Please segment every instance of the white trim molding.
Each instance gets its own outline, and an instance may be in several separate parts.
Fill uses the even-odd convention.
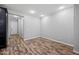
[[[74,52],[78,54],[79,54],[79,52],[73,49],[73,53]]]
[[[74,47],[74,45],[63,42],[57,40],[47,37],[41,37],[44,38],[57,42],[64,44],[69,46]]]

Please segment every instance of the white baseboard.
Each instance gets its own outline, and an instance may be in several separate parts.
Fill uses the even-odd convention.
[[[50,38],[46,37],[41,37],[44,38],[57,42],[67,45],[73,47],[73,45],[63,42]]]
[[[39,35],[38,37],[34,37],[28,38],[24,38],[24,40],[29,40],[34,39],[40,37]]]
[[[79,54],[79,52],[75,50],[72,51],[76,53]]]

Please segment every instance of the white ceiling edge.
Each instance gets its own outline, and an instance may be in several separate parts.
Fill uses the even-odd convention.
[[[51,16],[59,12],[67,9],[72,8],[74,9],[74,6],[70,6],[72,7],[68,7],[61,10],[56,11],[48,15]]]
[[[24,16],[22,15],[27,15],[39,18],[41,17],[39,15],[38,17],[36,13],[36,16],[26,13],[22,13],[24,12],[18,10],[12,9],[12,7],[7,6],[7,3],[6,5],[4,4],[0,6],[7,8],[9,12],[20,15]],[[57,12],[62,10],[57,10],[47,15],[48,16],[52,15]],[[74,5],[72,3],[71,6],[64,8],[66,9],[67,8],[74,7]],[[27,5],[31,5],[31,4],[25,4]],[[35,4],[32,4],[32,6],[33,5]],[[14,5],[16,5],[15,3]],[[36,3],[35,5],[37,5]],[[55,3],[54,5],[56,5]],[[60,5],[62,5],[61,3]],[[10,5],[10,4],[9,3],[9,5]],[[42,4],[41,3],[41,5],[42,5]],[[65,5],[66,5],[66,4],[65,3]],[[49,7],[50,7],[50,6],[49,5]],[[27,8],[26,7],[26,9],[27,9]]]

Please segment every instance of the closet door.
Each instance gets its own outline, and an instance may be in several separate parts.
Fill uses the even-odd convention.
[[[6,43],[7,35],[7,9],[0,7],[0,48],[2,48],[6,47]]]
[[[23,19],[22,18],[18,18],[18,31],[19,37],[20,35],[23,39]]]
[[[10,20],[11,24],[10,25],[10,32],[11,30],[10,34],[12,35],[17,34],[17,20],[14,18]]]
[[[14,15],[10,15],[9,13],[8,18],[8,38],[12,35],[17,34],[17,19],[18,18],[14,17]]]

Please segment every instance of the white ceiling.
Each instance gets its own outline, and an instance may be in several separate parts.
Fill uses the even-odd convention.
[[[33,16],[40,17],[41,14],[47,15],[48,17],[48,15],[53,13],[57,11],[58,10],[60,9],[57,9],[61,6],[64,6],[65,8],[74,6],[71,4],[4,4],[6,5],[2,5],[9,9],[15,11],[25,14],[33,15]],[[34,14],[30,14],[29,11],[29,10],[33,10],[37,12]]]

